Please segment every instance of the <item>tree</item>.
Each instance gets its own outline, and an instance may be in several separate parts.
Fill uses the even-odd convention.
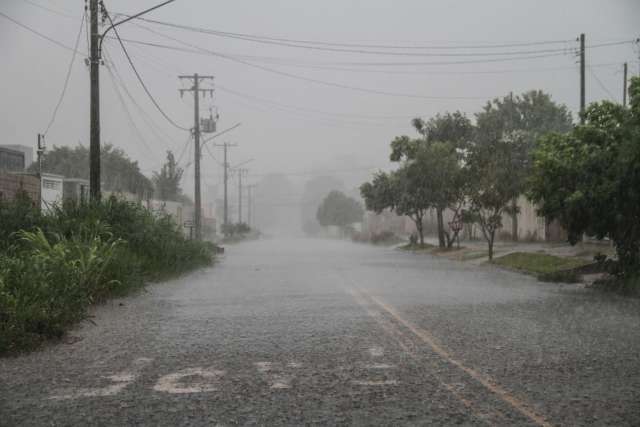
[[[516,134],[510,136],[499,138],[472,146],[468,158],[468,208],[465,213],[466,220],[478,223],[488,244],[489,261],[493,261],[493,253],[496,231],[502,227],[502,214],[508,211],[509,204],[521,191],[520,183],[512,178],[518,173],[518,165],[513,159],[515,153],[520,151],[520,147],[525,141]]]
[[[551,219],[557,219],[567,230],[570,243],[575,244],[586,233],[601,238],[610,237],[615,245],[618,261],[618,272],[622,277],[637,275],[640,270],[640,78],[636,77],[631,80],[629,91],[630,106],[626,108],[606,101],[589,105],[584,115],[585,122],[568,134],[554,133],[542,138],[534,155],[534,164],[529,196],[541,205],[540,213]]]
[[[364,213],[363,209],[359,202],[347,196],[343,193],[339,191],[331,191],[322,202],[318,208],[316,215],[318,222],[323,226],[338,226],[343,230],[348,226],[354,223],[362,221]]]
[[[463,113],[457,111],[452,113],[439,114],[427,121],[417,118],[413,120],[412,124],[423,139],[412,139],[406,136],[397,137],[391,144],[392,148],[391,160],[411,162],[419,169],[424,177],[423,184],[428,187],[424,193],[429,195],[430,206],[436,210],[439,246],[443,248],[452,246],[459,230],[453,230],[453,236],[445,229],[443,213],[448,208],[454,212],[454,217],[458,216],[465,200],[463,157],[469,146],[473,131],[473,127],[470,121]]]
[[[180,185],[184,170],[178,166],[173,153],[171,151],[167,151],[167,162],[161,167],[160,172],[154,172],[152,179],[155,189],[155,197],[161,200],[178,201],[181,199],[182,192]]]
[[[318,176],[310,179],[305,183],[302,195],[302,204],[301,211],[302,227],[304,232],[309,235],[317,234],[321,231],[321,227],[317,220],[316,215],[317,208],[327,194],[334,190],[342,191],[344,187],[344,183],[338,178],[330,176]]]
[[[365,201],[366,208],[379,214],[385,209],[389,209],[400,215],[406,215],[414,222],[418,233],[420,245],[424,246],[423,218],[431,207],[432,199],[425,181],[425,177],[415,163],[405,163],[401,168],[393,172],[387,173],[380,172],[374,176],[372,182],[363,184],[360,188],[361,194]]]
[[[517,241],[518,233],[517,215],[519,211],[517,204],[517,197],[526,191],[526,182],[531,170],[532,161],[531,157],[533,149],[538,138],[550,132],[566,133],[573,128],[572,117],[566,106],[556,104],[549,95],[539,90],[533,90],[514,97],[511,94],[500,99],[496,98],[488,102],[480,113],[476,114],[476,127],[474,143],[491,145],[494,141],[506,138],[519,141],[513,152],[512,159],[518,166],[514,169],[514,175],[510,178],[519,188],[506,212],[512,216],[512,238]]]
[[[135,194],[142,198],[149,198],[153,193],[153,186],[150,180],[142,174],[136,161],[132,161],[123,150],[106,143],[101,148],[101,178],[105,190],[118,192],[125,191]],[[62,175],[68,178],[76,178],[89,179],[89,150],[84,146],[80,145],[75,147],[56,147],[44,153],[42,160],[42,171]],[[37,172],[37,163],[29,167],[32,172]]]

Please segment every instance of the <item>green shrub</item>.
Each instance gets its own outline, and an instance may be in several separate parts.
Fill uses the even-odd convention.
[[[170,216],[158,216],[139,205],[111,198],[100,203],[66,203],[53,209],[49,215],[42,215],[31,205],[22,200],[0,204],[0,235],[3,239],[0,248],[0,354],[29,348],[46,338],[60,337],[70,325],[86,318],[88,306],[116,295],[123,295],[142,286],[145,279],[157,279],[213,263],[215,248],[212,243],[187,240]]]

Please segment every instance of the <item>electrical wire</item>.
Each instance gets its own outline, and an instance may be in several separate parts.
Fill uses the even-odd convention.
[[[0,16],[1,16],[17,25],[30,32],[60,47],[69,51],[75,51],[75,49],[60,42],[32,28],[14,19],[8,15],[0,11]]]
[[[77,19],[77,17],[48,7],[39,4],[30,0],[21,0],[24,2],[38,8],[60,16],[66,18]]]
[[[128,61],[138,80],[146,93],[156,108],[162,115],[167,121],[175,127],[182,130],[190,131],[190,129],[179,125],[168,116],[160,106],[153,96],[150,92],[144,81],[139,73],[136,68],[124,44],[119,35],[117,30],[114,26],[113,28],[114,32],[125,55]],[[108,12],[106,15],[112,26],[113,26],[113,22]]]
[[[182,150],[176,162],[178,164],[180,164],[190,142],[191,142],[192,134],[190,133],[187,139],[187,140],[183,146]]]
[[[105,65],[109,75],[112,82],[113,87],[119,101],[124,111],[130,125],[137,137],[142,142],[145,147],[152,155],[157,156],[157,153],[154,152],[150,145],[145,139],[137,126],[127,105],[121,92],[115,77],[111,68],[106,61]],[[108,55],[105,49],[104,52],[108,59]]]
[[[536,46],[558,44],[565,44],[575,41],[572,39],[540,41],[493,44],[459,45],[431,45],[427,46],[405,45],[371,44],[365,44],[343,43],[296,39],[257,35],[244,33],[228,32],[204,28],[202,27],[190,26],[145,18],[140,17],[138,19],[146,22],[178,29],[224,37],[228,37],[249,39],[253,41],[263,41],[289,43],[293,44],[351,48],[384,49],[390,49],[395,50],[399,49],[414,50],[449,50],[472,49],[491,49],[515,47]]]
[[[238,59],[203,48],[157,32],[155,30],[147,29],[151,32],[179,43],[211,54],[218,57],[275,74],[294,79],[331,87],[366,93],[388,96],[435,100],[451,99],[462,100],[471,100],[486,99],[486,97],[450,96],[434,96],[405,93],[398,93],[353,86],[306,77],[278,70],[246,61]]]
[[[598,77],[590,66],[587,66],[588,70],[589,69],[590,73],[596,81],[600,87],[609,97],[612,102],[616,102],[616,98],[615,97],[602,82]]]
[[[57,103],[53,111],[52,115],[46,128],[43,135],[46,135],[55,121],[57,114],[62,103],[64,99],[68,86],[73,66],[75,61],[76,55],[85,22],[84,16],[83,14],[80,26],[76,39],[75,44],[64,82],[62,90]]]
[[[136,108],[140,114],[140,115],[149,128],[154,134],[154,136],[163,142],[167,148],[173,145],[173,138],[172,138],[162,131],[149,115],[140,105],[128,89],[126,84],[119,72],[118,69],[112,59],[110,59],[114,73],[122,88],[131,102]]]

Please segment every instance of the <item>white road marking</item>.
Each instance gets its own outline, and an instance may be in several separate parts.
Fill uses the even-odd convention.
[[[195,368],[188,368],[178,372],[166,375],[160,378],[153,388],[155,391],[173,394],[200,393],[217,391],[218,380],[226,373],[220,370],[200,368]],[[195,377],[197,379],[191,379],[187,385],[181,385],[186,378]]]
[[[265,373],[270,371],[272,367],[272,362],[255,362],[254,364],[259,372],[261,373]]]
[[[133,383],[138,376],[139,371],[147,365],[151,363],[152,359],[146,358],[140,358],[135,360],[131,370],[104,377],[115,383],[108,386],[97,388],[73,388],[61,390],[48,398],[54,400],[64,400],[91,397],[106,397],[115,395],[119,393],[132,383]]]
[[[395,385],[399,384],[397,380],[383,380],[379,381],[354,381],[355,384],[363,386],[380,386]]]
[[[374,363],[376,364],[371,364],[364,366],[368,369],[381,370],[387,369],[391,369],[395,368],[395,365],[388,364],[382,363]]]
[[[381,347],[376,346],[369,349],[369,351],[370,355],[374,357],[380,357],[384,355],[384,349]]]
[[[273,380],[273,381],[270,387],[272,389],[286,389],[290,388],[290,379],[282,376],[276,376]]]
[[[302,366],[302,364],[298,362],[291,362],[287,364],[287,367],[294,368],[301,368]]]

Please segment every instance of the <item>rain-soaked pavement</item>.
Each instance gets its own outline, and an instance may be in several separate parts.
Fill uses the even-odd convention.
[[[0,425],[359,425],[638,425],[640,421],[640,301],[539,282],[532,278],[492,268],[346,242],[318,240],[263,240],[227,247],[227,254],[216,266],[167,283],[150,286],[148,292],[97,308],[93,321],[72,332],[68,341],[19,358],[0,359]]]

